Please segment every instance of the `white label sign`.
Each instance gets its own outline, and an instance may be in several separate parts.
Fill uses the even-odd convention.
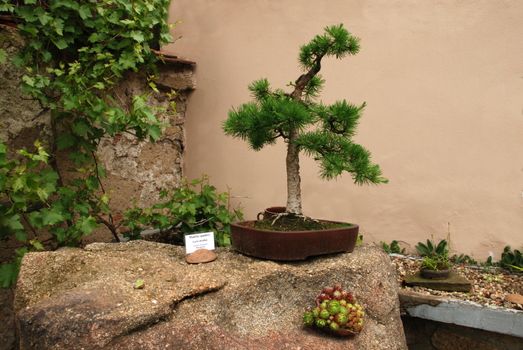
[[[197,233],[193,234],[185,235],[185,242],[186,254],[190,254],[199,249],[215,250],[214,232],[205,232],[203,233]]]

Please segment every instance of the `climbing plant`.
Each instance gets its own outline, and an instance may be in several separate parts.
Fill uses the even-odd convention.
[[[97,160],[96,149],[102,138],[120,133],[129,133],[140,139],[157,140],[161,134],[162,125],[155,110],[147,103],[149,95],[134,95],[129,106],[115,100],[111,91],[128,72],[141,70],[148,78],[150,93],[157,91],[154,81],[156,56],[153,49],[170,40],[167,16],[169,0],[112,0],[90,1],[56,0],[0,0],[0,13],[10,13],[17,19],[19,29],[27,45],[12,61],[25,70],[22,80],[22,90],[40,103],[43,110],[51,114],[53,135],[52,144],[47,147],[37,142],[34,151],[22,150],[9,150],[0,142],[0,239],[12,236],[27,244],[17,254],[13,262],[0,266],[0,285],[7,286],[15,281],[21,256],[28,250],[44,248],[36,238],[37,232],[48,231],[59,245],[75,245],[101,224],[106,225],[117,241],[119,224],[113,217],[109,207],[110,199],[103,186],[104,169]],[[74,175],[66,181],[57,164],[57,152],[66,153],[75,168]],[[7,59],[1,51],[0,61]]]
[[[243,219],[242,212],[238,209],[230,209],[229,192],[219,193],[209,182],[208,177],[204,177],[190,181],[183,181],[179,187],[172,190],[165,190],[160,192],[160,201],[149,208],[133,207],[125,212],[125,217],[122,223],[127,230],[124,235],[132,239],[140,237],[140,232],[147,227],[153,227],[171,232],[175,238],[181,239],[184,234],[211,231],[215,232],[215,242],[221,246],[230,245],[230,224],[234,221]]]

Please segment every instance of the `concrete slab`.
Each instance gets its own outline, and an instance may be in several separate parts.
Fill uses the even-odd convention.
[[[415,274],[406,276],[405,279],[405,283],[410,286],[418,286],[438,290],[446,291],[467,292],[471,290],[472,286],[471,282],[464,277],[453,271],[451,271],[449,277],[444,279],[428,279],[421,277],[419,271]]]
[[[523,338],[523,311],[489,306],[485,306],[471,302],[424,295],[419,293],[400,291],[400,301],[402,305],[402,311],[410,316],[430,320],[459,325]],[[426,303],[422,302],[426,298]]]

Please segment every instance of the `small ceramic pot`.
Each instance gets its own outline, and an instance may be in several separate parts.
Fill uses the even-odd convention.
[[[437,270],[421,269],[420,273],[421,277],[429,279],[444,279],[449,277],[450,273],[450,269],[442,270]]]

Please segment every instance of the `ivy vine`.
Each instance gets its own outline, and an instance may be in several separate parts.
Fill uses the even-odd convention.
[[[171,40],[167,18],[169,0],[87,0],[83,1],[63,0],[26,0],[20,1],[0,0],[0,13],[10,13],[18,21],[18,29],[25,39],[26,47],[12,60],[16,65],[25,69],[26,74],[22,78],[22,90],[40,103],[43,110],[51,113],[53,138],[48,150],[37,141],[34,151],[17,150],[17,157],[10,157],[6,146],[0,142],[0,239],[13,235],[27,245],[19,249],[13,263],[0,265],[0,285],[7,286],[15,281],[21,257],[26,251],[44,249],[37,239],[38,232],[48,231],[58,245],[76,245],[101,224],[105,225],[117,240],[121,223],[114,219],[109,206],[110,199],[103,186],[102,179],[105,173],[96,156],[97,147],[103,137],[124,133],[129,133],[140,139],[158,140],[161,136],[162,124],[155,109],[148,105],[148,94],[158,92],[154,80],[157,58],[154,49]],[[148,77],[149,93],[133,96],[130,106],[124,106],[113,98],[111,92],[127,73],[139,71]],[[66,153],[75,167],[74,177],[66,181],[57,164],[57,152]],[[0,52],[0,62],[6,59],[5,52]]]

